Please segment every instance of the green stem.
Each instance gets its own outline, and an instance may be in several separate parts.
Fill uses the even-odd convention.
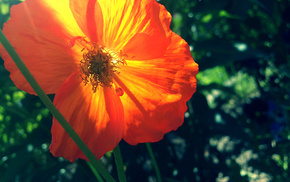
[[[120,181],[121,182],[126,182],[127,180],[126,181],[126,176],[124,170],[124,166],[122,160],[122,158],[119,146],[118,144],[113,151],[115,159],[116,167],[117,167],[118,177]]]
[[[157,163],[151,147],[150,143],[146,143],[147,148],[150,156],[153,163],[153,164],[156,174],[158,182],[162,182],[161,176],[158,165]]]
[[[15,63],[21,72],[27,80],[31,86],[47,108],[49,109],[52,114],[60,124],[82,151],[88,159],[91,162],[95,169],[97,169],[104,178],[107,181],[114,182],[115,180],[113,178],[105,168],[94,155],[87,146],[78,135],[55,106],[54,105],[36,81],[23,62],[10,43],[5,36],[1,30],[0,31],[0,41]]]
[[[91,170],[95,176],[97,178],[98,182],[104,182],[104,181],[98,172],[93,166],[90,162],[86,161]]]

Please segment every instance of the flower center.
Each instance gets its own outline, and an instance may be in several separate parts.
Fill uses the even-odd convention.
[[[112,86],[113,80],[113,74],[116,73],[120,73],[118,72],[119,64],[125,65],[124,54],[123,56],[121,51],[119,54],[108,50],[104,47],[100,45],[93,43],[90,48],[86,47],[82,49],[83,55],[82,54],[83,59],[80,62],[80,70],[81,74],[80,75],[82,79],[84,84],[87,85],[89,82],[92,87],[92,89],[95,93],[99,85],[100,86],[105,87],[105,86],[109,87]]]

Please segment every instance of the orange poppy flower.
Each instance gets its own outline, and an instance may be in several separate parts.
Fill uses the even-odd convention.
[[[184,122],[184,113],[187,109],[186,102],[196,90],[196,75],[198,71],[198,66],[193,60],[187,43],[179,36],[170,30],[171,15],[166,11],[165,7],[153,0],[32,0],[27,0],[11,8],[11,18],[4,26],[4,32],[32,74],[46,93],[51,94],[55,93],[54,103],[67,120],[96,156],[98,159],[112,149],[123,139],[128,143],[133,145],[146,142],[156,142],[162,139],[165,133],[176,129]],[[73,162],[77,158],[87,159],[84,155],[55,119],[53,119],[52,134],[51,153],[57,157],[61,156]],[[35,95],[35,93],[6,52],[1,48],[0,52],[5,62],[5,67],[11,72],[10,77],[18,88]]]

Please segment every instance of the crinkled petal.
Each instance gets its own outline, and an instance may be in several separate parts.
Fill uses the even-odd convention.
[[[102,35],[103,31],[102,32],[103,24],[103,20],[102,11],[100,6],[97,0],[80,0],[82,1],[76,0],[70,0],[70,7],[73,14],[79,26],[88,38],[93,42],[100,42],[101,40]]]
[[[84,86],[81,79],[79,78],[77,73],[71,75],[61,87],[57,91],[54,101],[54,103],[70,124],[87,145],[97,158],[101,158],[105,153],[115,148],[122,138],[124,129],[124,112],[122,104],[114,89],[110,87],[100,87],[94,94],[90,85]],[[63,157],[72,162],[77,158],[87,159],[78,147],[55,119],[53,119],[53,125],[51,130],[52,136],[52,140],[50,150],[53,155],[57,157]]]
[[[193,60],[187,44],[184,40],[177,35],[173,33],[171,43],[164,56],[157,59],[140,61],[127,61],[127,65],[121,68],[121,72],[115,79],[119,86],[124,90],[125,94],[120,97],[125,111],[126,132],[124,138],[129,144],[134,144],[146,142],[156,142],[163,138],[164,134],[172,130],[176,130],[184,121],[184,114],[187,108],[186,103],[190,98],[196,89],[196,79],[195,77],[198,71],[198,66]]]
[[[69,2],[66,0],[59,0],[55,1],[49,0],[26,0],[26,1],[12,7],[11,10],[11,18],[8,22],[4,24],[3,32],[11,43],[32,74],[36,79],[45,92],[49,94],[54,93],[57,89],[76,68],[80,59],[80,55],[69,50],[68,47],[69,42],[76,36],[84,36],[74,19],[69,7]],[[0,53],[4,60],[6,69],[11,72],[10,76],[17,87],[30,93],[35,94],[35,93],[32,89],[3,47],[0,47]]]
[[[156,58],[164,54],[170,42],[171,33],[169,27],[171,19],[171,15],[167,12],[165,8],[154,0],[128,0],[124,1],[116,0],[86,0],[82,1],[74,0],[70,1],[72,11],[79,25],[82,29],[93,41],[97,41],[111,50],[119,52],[121,50],[127,54],[129,58],[140,59],[145,59]]]

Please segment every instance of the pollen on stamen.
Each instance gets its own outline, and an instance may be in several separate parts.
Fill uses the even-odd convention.
[[[90,84],[92,87],[93,92],[96,92],[99,86],[106,87],[104,86],[111,87],[113,83],[113,74],[115,73],[119,74],[119,73],[118,69],[120,64],[124,65],[125,61],[123,55],[125,54],[116,54],[115,52],[109,51],[102,46],[93,43],[89,48],[85,47],[87,48],[82,49],[83,55],[82,54],[83,59],[80,62],[80,77],[82,78],[83,82],[85,85]]]

